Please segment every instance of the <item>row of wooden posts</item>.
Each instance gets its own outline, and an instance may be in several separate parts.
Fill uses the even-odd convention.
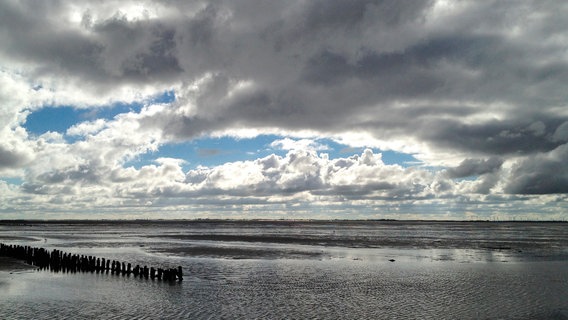
[[[42,270],[50,270],[56,272],[109,272],[113,274],[132,275],[135,277],[155,279],[167,281],[183,281],[182,267],[172,268],[158,268],[136,265],[133,269],[131,263],[127,263],[98,257],[66,253],[56,249],[50,251],[46,249],[27,246],[15,245],[7,245],[0,242],[0,256],[10,257],[24,261],[30,265],[36,266]]]

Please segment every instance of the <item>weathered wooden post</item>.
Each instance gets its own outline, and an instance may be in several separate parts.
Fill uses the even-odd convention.
[[[94,256],[89,256],[88,259],[88,271],[92,273],[95,269],[96,260]]]
[[[180,266],[178,266],[178,273],[177,271],[178,280],[181,282],[183,279],[182,267]]]
[[[169,281],[183,281],[183,276],[182,265],[175,268],[158,268],[145,266],[141,267],[138,264],[133,270],[131,263],[128,263],[92,256],[73,254],[54,249],[50,251],[43,248],[37,248],[29,246],[13,245],[6,245],[0,242],[0,256],[6,256],[18,259],[28,263],[28,264],[38,266],[40,270],[47,269],[56,272],[95,272],[110,271],[114,274],[130,275],[131,273],[142,278],[147,278]]]
[[[169,271],[167,268],[163,270],[163,274],[162,278],[164,281],[168,281],[169,279]]]
[[[144,278],[146,278],[147,280],[148,276],[149,270],[147,266],[144,266],[143,270],[143,274]]]

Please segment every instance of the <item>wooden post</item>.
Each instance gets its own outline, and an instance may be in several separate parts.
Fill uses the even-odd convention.
[[[178,273],[177,271],[178,280],[181,282],[183,279],[182,267],[180,266],[178,266]]]

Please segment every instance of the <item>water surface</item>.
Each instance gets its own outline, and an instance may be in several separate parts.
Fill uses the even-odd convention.
[[[373,222],[140,222],[1,224],[0,242],[31,245],[151,266],[183,266],[186,280],[173,283],[100,273],[57,273],[46,271],[26,271],[0,276],[0,314],[7,319],[51,318],[88,319],[157,319],[340,319],[568,319],[568,225],[561,223]]]

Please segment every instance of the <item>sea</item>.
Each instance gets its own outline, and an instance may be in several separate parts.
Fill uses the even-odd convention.
[[[163,281],[102,272],[60,272],[33,269],[0,271],[0,319],[568,319],[568,222],[499,222],[487,221],[465,222],[433,221],[239,221],[211,220],[189,221],[5,221],[0,223],[0,243],[25,245],[115,260],[127,263],[167,268],[182,266],[184,281]]]

